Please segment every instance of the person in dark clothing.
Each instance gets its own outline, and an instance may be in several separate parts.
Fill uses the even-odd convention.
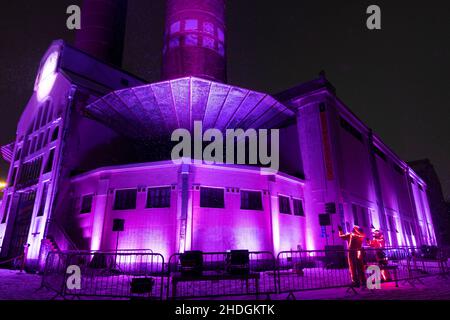
[[[364,285],[366,281],[364,266],[364,260],[362,248],[363,243],[366,236],[363,231],[360,227],[355,225],[350,233],[344,233],[342,227],[338,226],[339,233],[339,237],[347,242],[348,246],[348,259],[349,269],[352,281],[352,285],[355,287],[360,287],[360,285]]]

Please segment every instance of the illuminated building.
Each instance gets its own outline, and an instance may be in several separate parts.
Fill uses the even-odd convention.
[[[2,154],[11,164],[0,214],[1,256],[19,256],[24,244],[30,244],[27,261],[34,266],[48,250],[83,249],[114,250],[119,235],[119,249],[151,249],[167,257],[172,253],[186,250],[221,251],[233,249],[267,250],[277,252],[281,250],[320,249],[327,245],[343,245],[338,236],[337,225],[349,231],[355,223],[368,231],[378,229],[384,231],[388,245],[436,244],[424,181],[403,161],[337,97],[335,89],[322,74],[316,79],[274,95],[254,91],[226,83],[226,33],[224,0],[196,1],[169,0],[163,57],[163,81],[150,84],[108,63],[116,62],[123,40],[110,19],[96,19],[95,9],[115,15],[125,1],[90,1],[86,3],[102,3],[88,7],[92,19],[76,40],[77,49],[61,41],[53,42],[43,57],[36,79],[35,89],[18,123],[15,142],[1,148]],[[195,120],[202,120],[204,128],[280,129],[280,173],[262,176],[257,167],[241,165],[174,164],[170,159],[170,134],[177,128],[191,129]],[[124,230],[118,234],[112,227],[115,219],[124,219]],[[103,34],[93,32],[100,25],[107,25]],[[118,49],[116,55],[111,55],[111,48]]]

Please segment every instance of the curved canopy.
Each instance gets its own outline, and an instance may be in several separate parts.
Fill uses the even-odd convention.
[[[94,118],[121,133],[134,138],[151,138],[168,135],[178,128],[184,128],[192,131],[194,121],[203,121],[203,129],[214,128],[224,131],[230,128],[240,128],[245,130],[249,128],[264,128],[268,129],[276,127],[294,115],[292,111],[269,95],[229,85],[193,77],[188,77],[119,90],[110,93],[87,106],[88,113]]]

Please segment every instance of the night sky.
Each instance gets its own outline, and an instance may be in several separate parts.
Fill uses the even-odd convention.
[[[327,76],[337,89],[337,95],[405,161],[429,158],[438,172],[446,197],[450,199],[450,53],[450,1],[394,1],[334,0],[294,1],[228,0],[228,77],[230,83],[265,92],[274,93],[316,77],[320,70],[325,69]],[[39,61],[53,39],[62,38],[72,43],[74,32],[65,28],[67,6],[81,2],[73,0],[15,0],[0,2],[1,49],[0,54],[0,97],[2,113],[0,117],[0,145],[14,141],[17,121],[32,92]],[[159,81],[165,0],[129,0],[129,7],[124,62],[125,69],[149,81]],[[366,9],[369,4],[378,4],[382,10],[382,31],[370,31],[365,27]],[[0,176],[5,178],[8,164],[1,159]]]

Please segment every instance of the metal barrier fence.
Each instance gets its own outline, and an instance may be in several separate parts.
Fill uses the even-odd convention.
[[[113,298],[186,299],[225,296],[260,296],[281,293],[290,293],[301,291],[345,287],[354,288],[349,270],[349,260],[354,259],[356,252],[343,249],[322,250],[282,251],[276,257],[270,252],[251,252],[244,250],[236,250],[228,252],[190,252],[173,254],[166,265],[162,255],[148,250],[100,251],[82,251],[50,252],[47,257],[41,286],[53,291],[56,297],[108,297]],[[384,281],[398,283],[403,280],[412,283],[425,276],[448,275],[447,256],[443,250],[437,249],[410,247],[388,247],[383,249],[364,248],[360,254],[366,277],[370,272],[366,269],[373,264],[380,267]],[[72,265],[78,266],[80,273],[80,288],[70,288],[71,275],[67,268]]]
[[[167,299],[177,299],[202,298],[218,296],[225,296],[266,295],[277,293],[276,280],[276,261],[274,255],[270,252],[247,252],[249,251],[235,252],[202,252],[182,254],[178,253],[171,256],[169,260],[168,268],[167,291]]]
[[[143,298],[152,299],[162,299],[163,293],[165,269],[164,260],[162,254],[125,251],[127,252],[117,251],[119,252],[50,252],[47,257],[41,286],[55,292],[56,296],[64,298],[68,296],[77,297]],[[68,271],[69,266],[77,266],[80,272],[79,287],[72,287],[67,284],[71,281],[71,275]]]
[[[350,255],[359,253],[345,249],[339,250],[334,250],[292,251],[283,251],[278,254],[277,259],[277,267],[278,290],[281,293],[291,293],[299,291],[313,290],[344,287],[353,288],[354,286],[349,270],[349,263]],[[369,265],[376,265],[380,267],[382,274],[386,275],[386,281],[394,281],[398,285],[398,281],[408,280],[410,276],[409,269],[409,256],[407,251],[403,249],[373,249],[371,248],[360,251],[364,273]],[[360,284],[365,287],[365,282]]]
[[[433,246],[427,246],[417,247],[410,246],[406,247],[401,247],[407,250],[411,260],[410,265],[410,279],[419,279],[424,277],[440,275],[445,277],[449,272],[448,263],[447,265],[448,257],[448,253],[444,249]]]

